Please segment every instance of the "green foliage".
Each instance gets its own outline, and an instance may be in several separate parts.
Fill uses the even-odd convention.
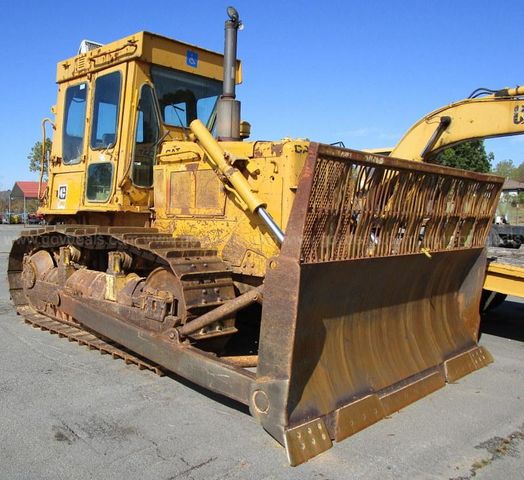
[[[494,155],[492,152],[488,153],[485,151],[484,142],[481,140],[475,140],[473,141],[465,142],[446,149],[438,155],[438,163],[443,165],[477,172],[486,173],[491,171],[491,163],[494,159]]]
[[[42,142],[38,141],[33,145],[27,157],[29,161],[29,170],[33,172],[40,172],[42,155]],[[46,139],[46,153],[44,163],[44,180],[47,180],[47,176],[48,160],[50,155],[52,144],[51,139]]]
[[[521,182],[524,182],[524,162],[521,162],[519,166],[517,167],[516,168],[516,172],[514,173],[515,177],[514,179]]]
[[[503,160],[497,163],[497,164],[493,170],[493,174],[494,173],[500,176],[508,178],[513,178],[516,168],[512,160],[510,159],[508,160]]]
[[[9,200],[10,191],[1,191],[0,194],[0,213],[8,210]]]
[[[12,191],[8,190],[6,191],[0,191],[0,214],[4,213],[9,211],[9,205],[11,208],[11,213],[22,213],[24,209],[24,202],[22,198],[11,198],[11,201],[9,201],[9,197]],[[26,199],[25,206],[27,213],[35,213],[39,207],[39,201],[36,199]]]
[[[513,160],[503,160],[498,163],[493,170],[493,173],[504,177],[524,183],[524,162],[521,162],[519,166],[514,165]]]

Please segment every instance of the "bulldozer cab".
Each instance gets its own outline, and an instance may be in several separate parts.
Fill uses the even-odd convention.
[[[42,214],[74,215],[84,211],[96,212],[119,211],[148,212],[153,205],[153,171],[161,140],[187,140],[187,129],[191,121],[199,119],[211,130],[214,126],[216,106],[222,87],[222,55],[145,32],[141,32],[113,43],[96,48],[59,63],[57,69],[58,97],[56,109],[56,120],[51,157],[47,198]],[[240,63],[237,61],[236,82],[241,80]]]

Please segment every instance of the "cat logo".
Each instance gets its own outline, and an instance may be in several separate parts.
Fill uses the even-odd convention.
[[[515,125],[524,124],[524,106],[522,105],[520,106],[518,105],[514,107],[513,122]]]
[[[65,200],[67,195],[67,185],[60,185],[58,188],[58,199],[61,200]]]

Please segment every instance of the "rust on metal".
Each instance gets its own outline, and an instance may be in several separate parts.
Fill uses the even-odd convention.
[[[34,312],[31,308],[26,306],[18,309],[18,313],[24,317],[24,321],[30,324],[34,327],[57,335],[62,338],[67,338],[69,341],[78,343],[79,345],[86,346],[91,350],[97,350],[104,354],[109,354],[114,359],[121,359],[128,365],[134,365],[141,370],[149,370],[160,376],[166,375],[164,371],[160,366],[148,361],[148,360],[137,356],[111,341],[103,340],[91,333],[84,330],[80,324],[63,323],[64,321],[53,320],[46,316]]]
[[[484,247],[486,234],[491,227],[494,212],[493,208],[499,192],[499,181],[487,179],[477,174],[457,175],[457,171],[446,167],[424,168],[413,168],[412,162],[401,161],[368,155],[348,150],[342,156],[338,150],[321,145],[314,169],[304,228],[301,257],[303,263],[309,263],[419,253],[425,249],[431,252],[467,248]]]
[[[284,444],[286,448],[290,465],[295,466],[300,464],[332,447],[332,441],[325,425],[322,419],[316,419],[299,426],[286,430],[284,438]]]
[[[334,432],[334,439],[338,442],[354,434],[378,421],[386,416],[383,405],[377,395],[373,394],[359,399],[335,411],[335,414],[331,417],[333,424],[330,431]]]
[[[233,356],[222,356],[218,358],[223,361],[230,363],[239,367],[245,368],[256,367],[258,364],[258,355],[237,355]]]
[[[8,269],[11,296],[19,312],[32,323],[38,322],[41,327],[72,339],[83,338],[75,335],[84,328],[103,337],[88,338],[89,346],[131,362],[137,363],[129,354],[120,352],[132,351],[138,354],[134,358],[145,358],[160,369],[170,370],[209,389],[248,404],[254,374],[213,354],[179,341],[175,327],[185,323],[234,299],[233,283],[229,269],[213,250],[201,249],[198,241],[186,238],[173,239],[168,242],[164,234],[150,228],[121,227],[52,226],[37,229],[15,241],[10,256]],[[61,266],[55,267],[45,249],[65,251],[71,246],[84,250],[85,255],[92,256],[96,251],[107,255],[109,262],[119,259],[117,268],[110,262],[107,272],[85,268],[74,269],[63,278],[58,274]],[[211,329],[192,336],[198,345],[220,340],[235,333],[234,318],[224,311],[216,325],[208,324]],[[50,278],[49,286],[60,299],[59,307],[43,299],[37,287]],[[108,300],[108,281],[122,283],[113,298]],[[145,269],[151,273],[144,277],[121,269],[138,270]],[[253,302],[262,295],[258,290],[249,296]]]
[[[300,180],[281,253],[266,274],[257,378],[254,390],[270,406],[265,410],[251,409],[266,430],[283,443],[287,442],[289,432],[315,419],[323,419],[333,439],[342,438],[428,394],[461,375],[487,364],[491,359],[476,343],[479,320],[478,308],[485,264],[484,245],[501,187],[501,179],[428,164],[421,164],[312,144]]]
[[[263,294],[263,286],[259,286],[208,312],[202,315],[196,319],[178,328],[179,336],[184,337],[189,336],[208,326],[232,315],[252,304],[261,301]]]
[[[280,254],[269,260],[265,281],[242,282],[214,249],[204,248],[196,238],[173,237],[154,228],[60,225],[28,230],[13,244],[8,267],[10,294],[19,311],[31,324],[144,368],[172,371],[196,384],[245,404],[268,432],[286,448],[290,463],[295,466],[330,448],[333,440],[339,441],[443,386],[493,361],[490,353],[476,344],[479,322],[478,309],[486,260],[484,245],[502,182],[496,177],[395,159],[312,143],[300,178]],[[187,185],[189,197],[177,199],[188,212],[196,201],[212,209],[215,197],[195,188]]]
[[[462,353],[450,359],[445,362],[445,374],[448,381],[453,382],[474,371],[494,361],[493,358],[489,351],[483,347],[476,347],[468,351]]]

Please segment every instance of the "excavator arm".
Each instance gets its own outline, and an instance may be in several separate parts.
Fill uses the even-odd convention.
[[[389,154],[393,157],[425,162],[434,162],[439,152],[448,147],[465,141],[522,134],[524,133],[524,86],[511,89],[503,89],[479,98],[469,98],[443,107],[428,114],[412,126]],[[492,261],[488,266],[484,283],[484,290],[504,295],[510,294],[524,297],[524,268],[520,265],[507,265],[507,260],[503,258],[502,261]]]
[[[431,162],[439,152],[455,144],[470,140],[524,134],[524,86],[511,89],[503,89],[479,98],[469,98],[438,109],[425,116],[412,126],[390,153],[390,157],[420,161]]]

